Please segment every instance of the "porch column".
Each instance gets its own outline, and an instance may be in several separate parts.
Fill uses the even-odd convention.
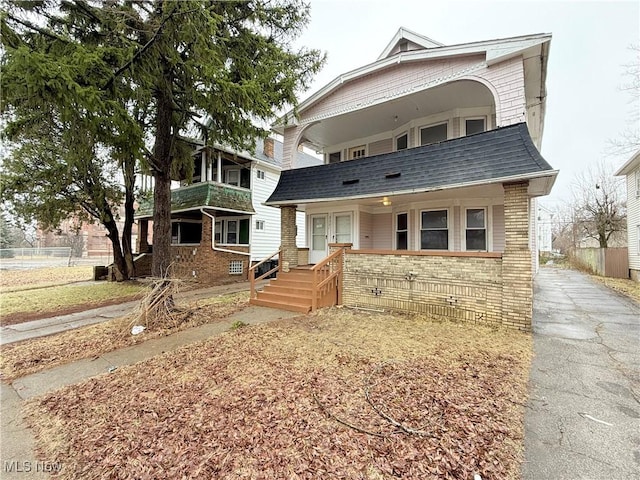
[[[138,230],[137,245],[136,245],[138,253],[149,253],[148,234],[148,219],[140,219],[138,222]]]
[[[296,226],[296,206],[294,205],[280,207],[281,217],[281,246],[282,252],[280,260],[283,271],[289,271],[289,269],[298,266],[298,254],[296,242],[297,227]]]
[[[221,154],[218,150],[217,161],[216,182],[218,183],[222,183],[222,159]]]
[[[532,281],[532,259],[529,247],[529,240],[528,181],[513,183],[503,183],[504,195],[505,249],[502,258],[502,277],[503,282],[502,295],[502,323],[510,327],[528,331],[531,331],[533,290]]]

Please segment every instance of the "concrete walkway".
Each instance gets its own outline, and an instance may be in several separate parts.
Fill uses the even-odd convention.
[[[71,314],[63,315],[6,326],[0,327],[0,345],[3,345],[57,333],[105,321],[113,318],[117,318],[127,315],[140,305],[140,300],[105,307],[101,307]],[[249,282],[241,282],[231,284],[204,288],[181,292],[176,296],[177,302],[194,301],[201,298],[208,298],[218,295],[249,290]]]
[[[530,399],[525,418],[525,461],[522,477],[526,480],[623,479],[640,478],[640,305],[578,272],[554,268],[542,268],[535,280],[534,313],[534,358],[530,380]]]
[[[0,392],[0,479],[48,479],[50,475],[40,470],[64,467],[64,459],[39,458],[34,451],[34,441],[32,433],[26,426],[20,410],[23,401],[100,374],[107,374],[114,369],[142,361],[157,355],[177,349],[185,345],[205,340],[210,337],[229,330],[235,322],[240,321],[249,324],[257,324],[285,318],[292,318],[301,315],[297,313],[256,306],[251,306],[233,314],[223,321],[199,326],[164,337],[149,340],[143,343],[104,354],[96,358],[81,360],[20,378],[9,384],[2,382]],[[199,298],[237,291],[248,288],[248,284],[234,284],[234,286],[218,287],[195,291],[189,295],[183,296],[182,300]],[[87,313],[86,324],[96,323]],[[62,330],[66,329],[67,323],[61,323]],[[97,321],[103,321],[110,317],[105,317]],[[46,325],[41,328],[46,329],[50,327]],[[33,334],[37,336],[37,329]]]

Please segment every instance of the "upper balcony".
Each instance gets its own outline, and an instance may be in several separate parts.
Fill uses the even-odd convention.
[[[171,191],[171,213],[191,211],[205,208],[233,213],[248,214],[255,213],[252,204],[251,190],[245,188],[209,181],[197,183]],[[136,218],[148,218],[153,216],[154,211],[152,198],[139,199],[139,206],[136,212]]]

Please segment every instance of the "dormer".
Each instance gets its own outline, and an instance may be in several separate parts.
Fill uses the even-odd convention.
[[[425,36],[416,33],[401,26],[395,35],[379,56],[377,60],[381,60],[395,55],[399,53],[415,51],[444,46],[444,45]]]

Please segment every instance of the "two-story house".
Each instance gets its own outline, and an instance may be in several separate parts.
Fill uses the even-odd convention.
[[[640,281],[640,149],[614,174],[617,176],[626,176],[626,189],[627,195],[626,199],[627,217],[627,236],[629,277],[636,281]]]
[[[265,204],[282,209],[282,268],[279,290],[267,287],[252,298],[255,304],[273,305],[305,311],[337,302],[354,307],[430,312],[473,322],[498,323],[526,330],[531,328],[532,304],[532,278],[537,266],[535,198],[549,193],[558,173],[539,154],[543,131],[546,99],[545,83],[551,34],[540,34],[447,46],[401,27],[376,61],[341,75],[299,105],[295,117],[292,111],[273,126],[284,138],[283,172],[277,187]],[[310,272],[306,291],[302,289],[301,256],[293,234],[301,229],[296,212],[303,212]],[[294,154],[302,144],[324,153],[324,165],[298,169]],[[287,299],[287,277],[296,274],[297,286]]]
[[[193,279],[199,283],[211,285],[247,279],[249,265],[280,249],[280,208],[263,205],[277,185],[281,172],[283,143],[272,138],[257,139],[255,152],[239,152],[221,145],[207,146],[201,141],[194,141],[194,171],[190,182],[183,180],[171,193],[172,257],[172,274],[178,277]],[[153,202],[148,194],[147,201],[141,200],[136,213],[139,227],[138,251],[145,255],[137,263],[141,269],[149,268],[152,243],[150,223],[153,217]],[[317,165],[321,161],[301,151],[296,151],[294,155],[299,166]],[[303,246],[305,237],[304,216],[301,212],[297,217],[300,227],[296,236],[298,245]],[[142,183],[145,188],[149,188],[151,178],[143,178]]]

